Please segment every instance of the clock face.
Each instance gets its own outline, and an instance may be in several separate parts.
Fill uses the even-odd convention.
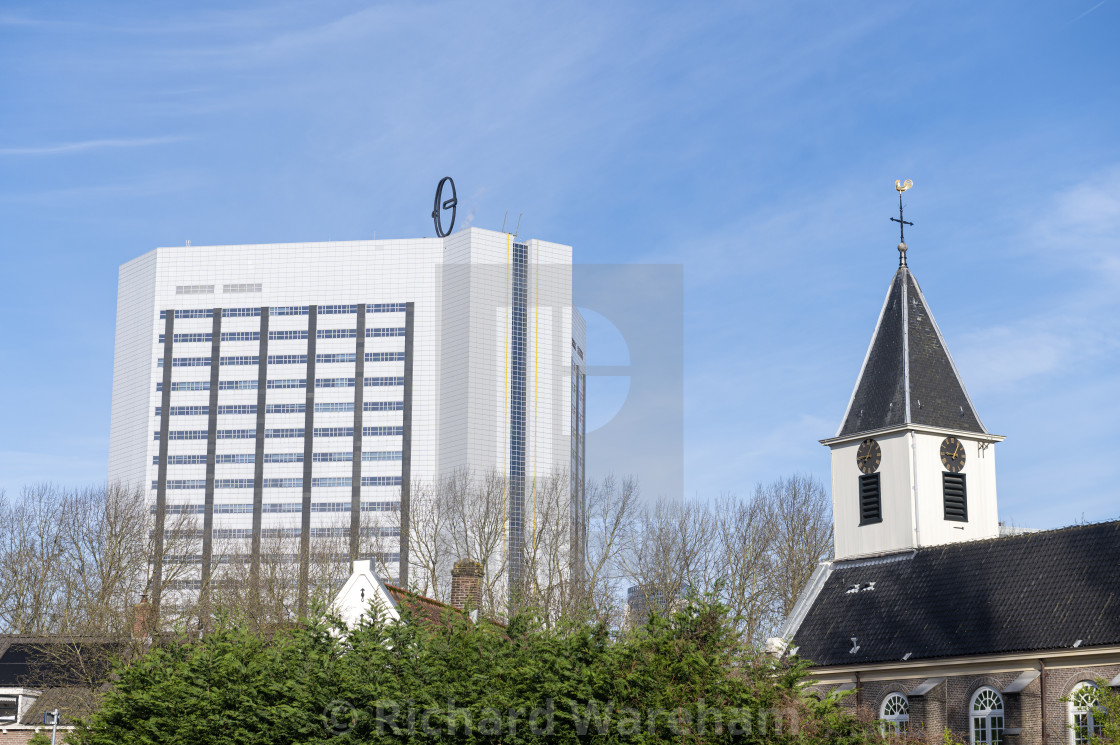
[[[881,462],[881,450],[879,444],[873,439],[864,439],[857,451],[857,465],[860,471],[866,474],[872,474],[877,470]]]
[[[962,471],[965,465],[966,458],[963,443],[954,437],[946,437],[941,445],[940,454],[942,463],[946,470],[953,473],[958,473]]]

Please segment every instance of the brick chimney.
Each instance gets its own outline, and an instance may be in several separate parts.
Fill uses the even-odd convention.
[[[132,635],[132,639],[142,639],[150,635],[151,631],[149,627],[151,616],[151,605],[149,604],[147,595],[141,595],[141,600],[134,608]]]
[[[451,605],[458,609],[468,611],[478,609],[481,603],[483,568],[482,564],[474,560],[467,559],[456,562],[452,568]]]

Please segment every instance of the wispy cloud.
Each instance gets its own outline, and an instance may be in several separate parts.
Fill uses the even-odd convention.
[[[961,348],[971,386],[978,391],[995,391],[1046,376],[1073,374],[1072,361],[1077,369],[1111,358],[1117,351],[1120,327],[1115,320],[1120,312],[1120,262],[1116,257],[1114,236],[1120,229],[1120,199],[1115,196],[1120,187],[1120,168],[1114,167],[1100,171],[1052,198],[1034,220],[1029,220],[1020,240],[1038,263],[1054,273],[1075,273],[1085,277],[1073,291],[1040,300],[1038,309],[1009,322],[981,326],[964,338]]]
[[[1107,0],[1101,0],[1097,3],[1071,20],[1070,23],[1074,23],[1094,11],[1107,2]]]
[[[135,138],[97,139],[37,146],[0,148],[0,156],[35,156],[68,154],[105,149],[143,147],[167,144],[184,141],[190,138],[182,136],[164,136],[162,137]]]

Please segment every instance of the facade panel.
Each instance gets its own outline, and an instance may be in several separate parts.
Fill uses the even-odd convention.
[[[537,485],[557,473],[570,481],[570,494],[582,501],[584,354],[583,323],[573,324],[570,247],[540,241],[516,242],[511,235],[470,228],[443,239],[159,248],[121,267],[109,478],[148,490],[151,502],[201,516],[198,553],[207,568],[216,538],[246,539],[256,557],[276,535],[298,536],[302,567],[308,562],[310,538],[351,532],[360,524],[354,509],[376,516],[385,509],[364,506],[402,504],[407,515],[410,487],[468,469],[480,475],[499,471],[509,482],[508,549],[518,556],[523,525],[532,520]],[[213,292],[181,292],[182,287],[213,286]],[[202,489],[168,488],[199,480]],[[359,542],[350,537],[349,552],[359,551]],[[390,553],[409,550],[395,541]]]

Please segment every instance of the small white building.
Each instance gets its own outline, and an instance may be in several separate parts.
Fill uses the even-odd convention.
[[[376,572],[372,560],[354,561],[352,574],[337,594],[332,604],[332,609],[351,629],[363,618],[377,612],[384,621],[395,622],[400,621],[402,604],[411,605],[413,609],[434,620],[439,620],[445,612],[466,613],[476,620],[476,612],[481,600],[481,589],[482,567],[479,563],[467,560],[457,562],[452,570],[451,605],[431,599],[397,586],[385,583]]]

